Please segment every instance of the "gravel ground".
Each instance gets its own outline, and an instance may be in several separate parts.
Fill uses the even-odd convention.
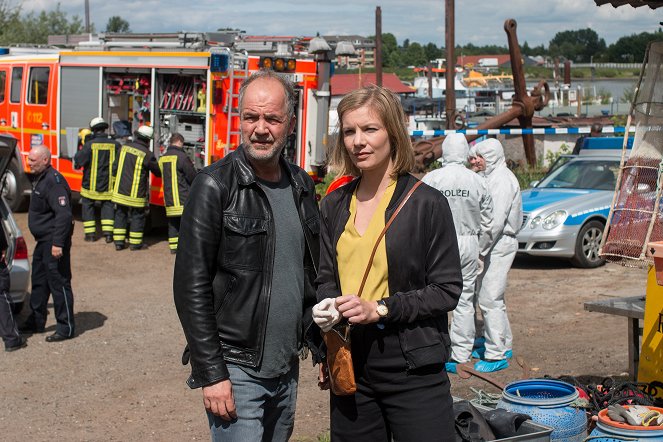
[[[179,363],[184,340],[172,300],[172,271],[175,258],[169,254],[165,230],[157,229],[147,236],[148,250],[115,252],[112,244],[83,242],[82,224],[77,220],[72,256],[77,338],[59,343],[46,343],[43,338],[55,329],[53,314],[49,315],[46,334],[29,336],[27,348],[0,356],[0,390],[4,399],[0,405],[0,426],[4,441],[33,441],[60,440],[83,441],[165,441],[210,440],[200,392],[184,385],[189,369]],[[574,269],[562,260],[517,259],[510,273],[507,300],[514,337],[514,353],[529,362],[535,376],[586,375],[599,377],[624,375],[628,368],[626,340],[627,319],[583,311],[583,301],[645,293],[646,270],[625,268],[612,264],[593,270]],[[317,389],[317,369],[307,360],[302,364],[295,430],[292,441],[315,441],[328,430],[328,394]],[[497,392],[496,388],[476,378],[464,380],[452,375],[452,394],[464,398],[473,398],[471,387]],[[523,377],[519,366],[512,362],[512,367],[493,375],[498,381],[507,382]],[[17,214],[17,221],[24,232],[31,253],[35,243],[27,232],[27,214]]]

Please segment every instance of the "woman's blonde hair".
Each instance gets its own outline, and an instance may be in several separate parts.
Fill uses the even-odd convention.
[[[329,156],[329,165],[339,176],[346,175],[360,176],[361,172],[353,163],[345,147],[343,136],[343,116],[347,113],[366,106],[380,119],[387,132],[391,149],[391,157],[393,164],[392,178],[411,171],[415,163],[414,150],[407,130],[405,114],[398,97],[388,89],[374,85],[370,85],[353,91],[344,96],[337,107],[338,119],[336,139]]]

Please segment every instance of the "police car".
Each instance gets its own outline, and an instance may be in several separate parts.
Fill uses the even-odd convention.
[[[0,191],[2,195],[0,199],[0,223],[5,234],[8,247],[5,259],[10,272],[10,297],[14,313],[20,312],[27,297],[30,278],[30,264],[28,260],[28,251],[26,243],[18,226],[9,205],[5,199],[5,194],[7,182],[10,178],[5,174],[11,161],[17,161],[16,150],[17,139],[0,133],[0,178]]]
[[[563,155],[551,168],[547,175],[532,188],[522,192],[523,214],[523,221],[521,229],[517,235],[519,255],[543,256],[565,258],[569,259],[574,266],[585,268],[591,268],[603,265],[605,261],[599,255],[600,244],[612,201],[620,164],[623,138],[619,137],[607,137],[605,138],[586,138],[579,155]],[[633,139],[628,139],[629,149]]]

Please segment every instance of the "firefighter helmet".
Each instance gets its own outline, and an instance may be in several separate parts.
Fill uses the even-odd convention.
[[[85,143],[88,136],[92,133],[90,129],[84,128],[79,131],[78,136],[83,144],[84,143]]]
[[[101,117],[94,117],[90,122],[90,128],[93,130],[104,130],[108,128],[109,126],[107,122]]]
[[[141,125],[137,131],[138,136],[150,140],[153,140],[154,130],[151,126],[143,125],[142,127]]]

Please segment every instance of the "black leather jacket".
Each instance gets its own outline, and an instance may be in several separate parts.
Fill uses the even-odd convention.
[[[409,369],[447,362],[450,343],[448,328],[447,313],[455,309],[462,290],[462,279],[458,247],[452,215],[446,198],[437,190],[423,183],[417,188],[387,231],[384,238],[387,253],[389,297],[384,300],[389,310],[388,316],[384,319],[385,324],[398,327],[400,344]],[[326,196],[321,205],[321,250],[319,275],[316,281],[319,299],[341,296],[336,253],[336,245],[350,216],[349,207],[352,195],[360,180],[355,180]],[[398,178],[393,196],[385,212],[385,223],[417,179],[408,174]],[[365,269],[356,269],[363,273]]]
[[[271,210],[266,196],[257,183],[253,170],[248,163],[242,145],[236,151],[201,171],[194,180],[181,220],[178,250],[174,273],[174,299],[190,352],[192,372],[186,383],[193,389],[229,378],[226,361],[256,368],[261,363],[271,288],[274,248],[274,228]],[[281,164],[290,179],[306,242],[305,267],[305,293],[303,317],[303,334],[309,348],[319,339],[316,327],[310,327],[312,323],[311,309],[316,301],[314,285],[319,257],[319,214],[313,181],[305,171],[281,158]]]

